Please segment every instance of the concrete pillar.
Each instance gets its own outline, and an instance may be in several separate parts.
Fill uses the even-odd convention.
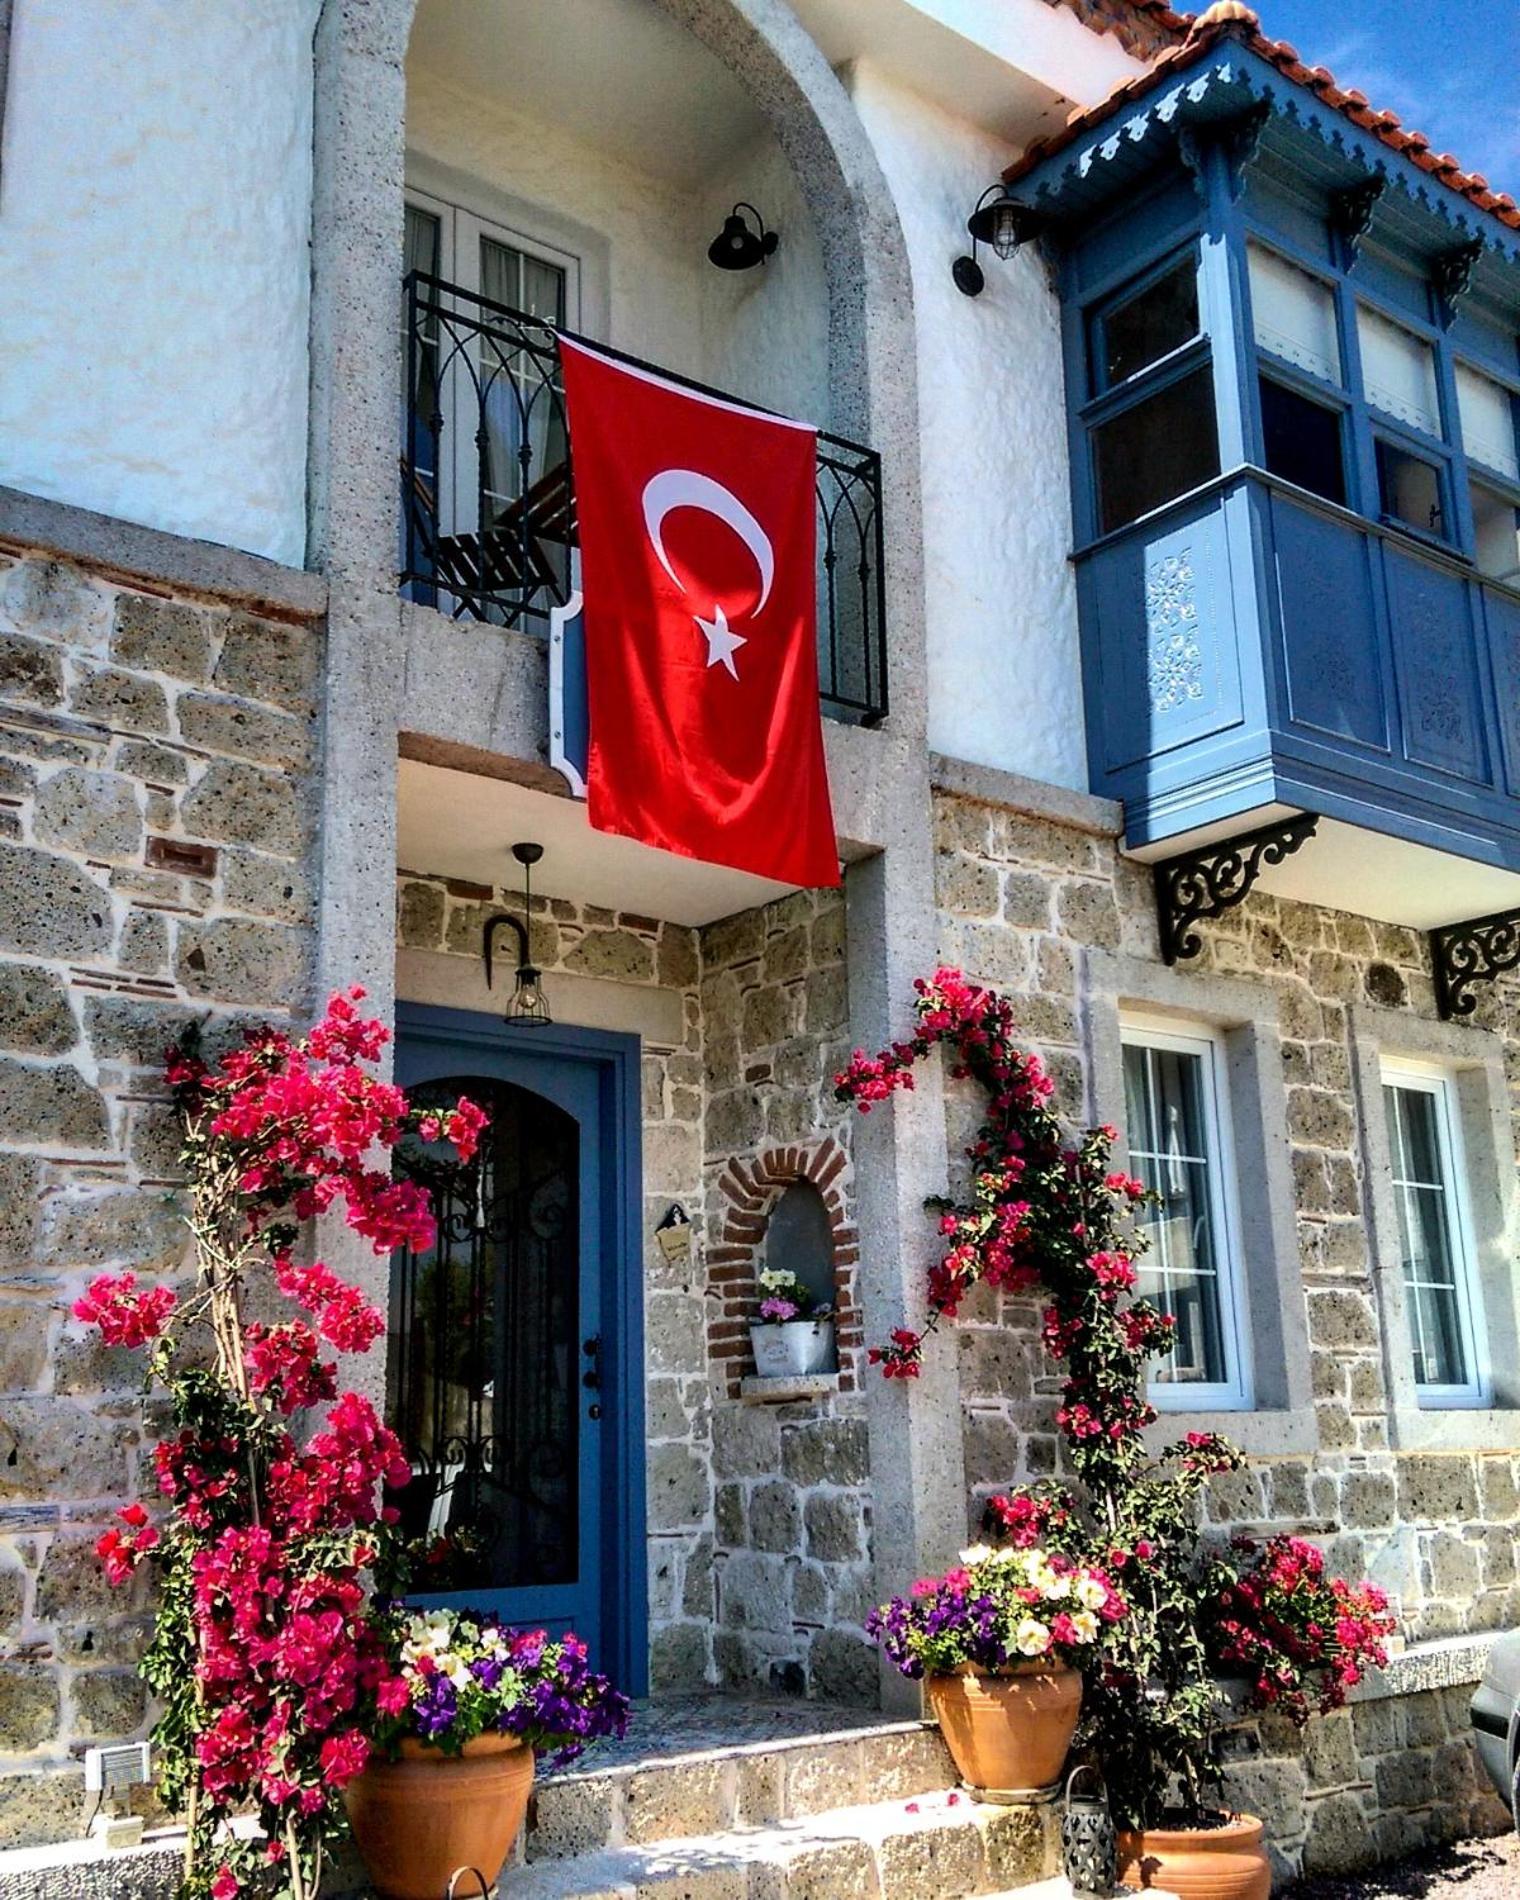
[[[405,56],[413,0],[325,0],[315,43],[313,257],[308,564],[325,572],[329,583],[318,860],[321,899],[317,967],[317,1005],[333,990],[359,982],[368,991],[371,1011],[390,1021],[394,1000],[397,728],[404,674],[401,605],[397,588],[401,379],[398,328],[403,231]],[[328,1263],[384,1305],[389,1266],[333,1216],[319,1224],[318,1243]],[[383,1357],[376,1352],[364,1366],[376,1386],[383,1380]]]

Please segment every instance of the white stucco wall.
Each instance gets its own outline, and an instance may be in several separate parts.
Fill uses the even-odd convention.
[[[822,252],[795,177],[775,141],[767,135],[718,169],[699,196],[694,242],[702,255],[737,200],[753,203],[780,239],[776,253],[762,266],[742,272],[724,272],[707,265],[702,278],[704,379],[764,406],[825,427],[830,426],[828,288]]]
[[[862,62],[848,74],[852,95],[893,192],[910,254],[917,332],[927,608],[930,744],[938,751],[1082,790],[1087,786],[1075,593],[1069,564],[1070,512],[1058,303],[1033,252],[1005,264],[985,252],[986,291],[969,300],[952,284],[951,260],[969,247],[964,221],[980,193],[1017,153]]]
[[[300,564],[304,558],[313,33],[319,0],[17,0],[12,28],[0,213],[0,482],[124,518]]]
[[[408,72],[409,182],[551,244],[569,249],[582,259],[582,328],[620,349],[788,413],[815,418],[827,402],[827,296],[822,261],[795,184],[775,143],[763,139],[702,179],[674,182],[639,171],[549,123],[412,62]],[[705,250],[737,197],[753,194],[784,236],[782,253],[761,269],[728,275],[708,263]]]

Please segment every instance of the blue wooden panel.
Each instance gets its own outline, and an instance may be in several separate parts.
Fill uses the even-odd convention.
[[[1382,662],[1368,537],[1357,529],[1272,494],[1271,509],[1274,606],[1286,691],[1286,721],[1387,751],[1389,742],[1387,714],[1382,686]]]
[[[1512,798],[1520,797],[1520,602],[1487,588],[1482,595],[1490,660],[1496,688],[1496,713],[1503,755],[1503,784]]]
[[[1472,616],[1470,590],[1466,580],[1384,543],[1384,564],[1405,759],[1480,784],[1492,783],[1479,690],[1487,669],[1480,674]]]
[[[1088,579],[1101,645],[1099,718],[1104,766],[1109,773],[1201,740],[1240,722],[1241,694],[1237,628],[1222,507],[1216,497],[1208,511],[1181,524],[1133,535],[1092,557]]]
[[[496,1076],[549,1100],[574,1118],[580,1134],[580,1333],[601,1337],[599,1421],[583,1411],[577,1436],[580,1566],[574,1583],[532,1590],[503,1590],[428,1600],[493,1610],[509,1621],[560,1630],[573,1625],[592,1645],[593,1662],[635,1696],[647,1690],[647,1577],[644,1448],[643,1310],[641,1243],[642,1173],[638,1037],[560,1025],[513,1032],[492,1015],[402,1002],[397,1005],[396,1080],[404,1086],[448,1074]]]

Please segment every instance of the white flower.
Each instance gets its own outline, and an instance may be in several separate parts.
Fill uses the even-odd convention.
[[[991,1548],[984,1544],[977,1544],[962,1550],[959,1555],[962,1566],[970,1568],[988,1561],[994,1554]]]
[[[1042,1596],[1049,1602],[1063,1601],[1071,1595],[1071,1581],[1068,1576],[1048,1570],[1040,1579],[1039,1586]]]
[[[1077,1579],[1075,1590],[1077,1600],[1084,1610],[1093,1611],[1101,1610],[1107,1600],[1107,1591],[1103,1583],[1089,1573],[1082,1573]]]
[[[1092,1611],[1083,1609],[1071,1613],[1069,1620],[1079,1642],[1090,1643],[1096,1640],[1099,1629],[1098,1619]]]
[[[1044,1654],[1050,1645],[1051,1639],[1049,1629],[1032,1617],[1025,1617],[1014,1630],[1014,1646],[1021,1655],[1032,1657]]]

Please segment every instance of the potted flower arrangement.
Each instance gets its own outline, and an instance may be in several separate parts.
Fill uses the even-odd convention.
[[[783,1270],[767,1270],[759,1274],[761,1293],[757,1319],[749,1328],[757,1373],[762,1377],[789,1378],[830,1370],[834,1347],[833,1307],[817,1300],[796,1276]]]
[[[1088,1670],[1075,1748],[1102,1771],[1119,1826],[1121,1877],[1200,1900],[1267,1900],[1271,1879],[1258,1818],[1230,1813],[1222,1803],[1217,1730],[1226,1709],[1218,1678],[1246,1668],[1250,1700],[1305,1720],[1313,1703],[1332,1705],[1370,1664],[1382,1663],[1393,1623],[1379,1590],[1324,1577],[1322,1560],[1299,1540],[1211,1557],[1201,1537],[1201,1496],[1214,1476],[1239,1466],[1242,1456],[1224,1437],[1196,1431],[1158,1447],[1147,1436],[1158,1417],[1147,1398],[1147,1366],[1171,1344],[1173,1319],[1133,1293],[1143,1241],[1135,1216],[1151,1197],[1142,1182],[1113,1167],[1114,1127],[1090,1128],[1070,1143],[1051,1104],[1054,1083],[1037,1056],[1017,1048],[1010,1002],[946,969],[918,985],[916,1032],[874,1058],[858,1050],[836,1080],[836,1094],[865,1110],[912,1083],[913,1067],[943,1045],[953,1077],[972,1078],[986,1090],[989,1107],[971,1149],[972,1189],[964,1203],[935,1202],[946,1249],[929,1274],[924,1326],[903,1326],[869,1356],[889,1378],[917,1377],[925,1343],[978,1282],[1044,1296],[1043,1346],[1066,1374],[1055,1419],[1075,1489],[1030,1490],[992,1501],[991,1528],[1014,1545],[1031,1542],[1102,1569],[1126,1601],[1126,1614],[1103,1624],[1098,1665]]]
[[[592,1740],[626,1732],[630,1705],[604,1677],[589,1670],[585,1645],[572,1634],[550,1641],[544,1631],[514,1632],[491,1617],[444,1609],[418,1614],[395,1611],[387,1627],[387,1652],[396,1669],[376,1693],[374,1736],[381,1750],[342,1791],[350,1825],[381,1900],[437,1900],[460,1868],[476,1870],[487,1887],[495,1881],[522,1824],[533,1779],[535,1753],[550,1752],[555,1767],[576,1758]]]
[[[977,1798],[1010,1801],[1049,1791],[1059,1779],[1075,1730],[1082,1697],[1081,1667],[1101,1658],[1103,1629],[1126,1614],[1123,1597],[1103,1571],[1034,1545],[981,1545],[962,1551],[959,1565],[940,1577],[919,1580],[908,1597],[898,1597],[871,1613],[866,1626],[892,1664],[908,1678],[925,1678],[928,1697],[964,1783]]]

